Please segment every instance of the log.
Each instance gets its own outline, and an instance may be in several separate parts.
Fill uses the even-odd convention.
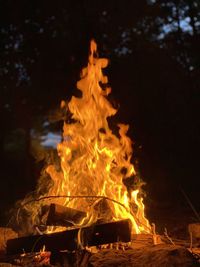
[[[19,235],[10,228],[2,227],[0,227],[0,257],[3,253],[4,255],[6,251],[6,244],[7,240],[11,239],[19,237],[17,236]]]
[[[46,222],[47,227],[48,226],[70,226],[75,225],[81,222],[82,219],[87,216],[86,212],[81,211],[67,207],[65,207],[54,203],[50,205],[48,214]]]
[[[80,236],[82,246],[95,246],[117,242],[129,242],[131,239],[131,223],[129,219],[124,220],[102,224],[97,224],[87,227],[79,228],[50,234],[38,235],[16,238],[18,239],[11,239],[7,241],[7,254],[9,255],[21,253],[24,251],[26,252],[36,252],[41,250],[45,246],[46,251],[57,251],[66,250],[70,251],[77,250],[80,246],[78,240]]]
[[[107,200],[105,199],[100,199],[94,206],[93,208],[93,212],[95,215],[97,219],[97,223],[107,223],[111,221],[112,221],[113,215],[113,213],[111,209]]]

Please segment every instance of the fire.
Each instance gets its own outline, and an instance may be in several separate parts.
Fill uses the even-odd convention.
[[[66,195],[69,197],[63,198],[58,198],[55,203],[76,209],[86,211],[88,216],[79,224],[84,225],[90,224],[98,220],[97,215],[94,210],[94,206],[102,199],[107,199],[112,215],[112,220],[131,219],[132,225],[133,233],[149,232],[150,227],[149,223],[144,214],[144,204],[139,192],[140,188],[133,190],[129,189],[130,192],[128,192],[123,180],[136,174],[133,164],[131,163],[132,151],[132,142],[126,134],[128,130],[129,125],[119,124],[119,137],[116,136],[109,127],[107,119],[116,114],[117,110],[113,107],[106,97],[110,94],[111,88],[106,86],[108,79],[101,70],[106,67],[108,63],[107,59],[97,57],[97,46],[95,42],[91,40],[90,53],[87,67],[83,68],[81,75],[81,79],[77,82],[77,87],[81,92],[81,98],[73,96],[67,106],[71,114],[72,123],[65,122],[63,129],[63,141],[57,145],[57,149],[61,164],[61,171],[57,171],[53,165],[48,166],[46,170],[54,182],[52,188],[48,191],[48,196],[55,195]],[[62,100],[61,106],[62,108],[66,106]]]

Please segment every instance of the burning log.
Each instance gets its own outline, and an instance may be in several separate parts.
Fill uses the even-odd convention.
[[[55,226],[71,226],[80,223],[83,218],[87,215],[86,212],[81,211],[67,207],[62,206],[57,204],[51,204],[49,208],[48,217],[47,215],[46,225],[50,226],[54,225]]]
[[[128,219],[115,222],[112,222],[104,224],[97,224],[87,227],[79,228],[50,234],[38,235],[23,237],[15,239],[11,239],[7,241],[7,253],[8,255],[21,253],[23,249],[26,252],[35,252],[40,251],[44,245],[47,251],[54,251],[67,250],[72,251],[77,249],[80,247],[80,243],[83,247],[88,246],[96,246],[104,244],[112,243],[121,241],[122,242],[129,242],[131,239],[131,221]]]
[[[97,223],[107,223],[111,221],[112,221],[113,214],[108,202],[106,199],[100,199],[95,205],[93,208],[95,214],[97,219]]]

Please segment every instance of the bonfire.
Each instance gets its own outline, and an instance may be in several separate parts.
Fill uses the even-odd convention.
[[[97,46],[93,39],[90,45],[90,52],[87,66],[81,70],[81,78],[77,83],[77,88],[81,94],[80,98],[73,96],[69,102],[61,101],[61,109],[69,114],[64,122],[62,142],[57,145],[57,151],[59,159],[59,164],[53,163],[48,165],[45,169],[46,180],[40,177],[35,193],[29,195],[22,201],[18,203],[15,221],[20,226],[19,237],[7,240],[7,254],[21,266],[49,266],[51,261],[51,266],[93,266],[107,266],[108,261],[114,266],[176,266],[169,256],[176,252],[176,263],[182,266],[183,259],[194,264],[193,258],[188,250],[178,247],[165,230],[165,240],[156,233],[155,224],[151,225],[145,215],[142,187],[143,183],[139,178],[132,161],[133,148],[131,139],[126,135],[130,126],[119,123],[117,134],[110,128],[108,119],[115,115],[117,111],[107,99],[112,90],[108,85],[108,78],[103,73],[103,69],[109,64],[107,59],[98,57]],[[99,257],[106,259],[103,264]],[[120,260],[115,260],[117,255]],[[158,260],[157,264],[153,261]],[[162,265],[166,263],[171,265]]]

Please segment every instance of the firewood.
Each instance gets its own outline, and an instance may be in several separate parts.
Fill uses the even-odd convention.
[[[97,223],[107,223],[111,221],[113,216],[113,213],[111,209],[107,199],[101,199],[94,205],[93,210],[94,214],[95,213],[97,219]]]
[[[0,227],[0,255],[5,253],[6,248],[6,244],[7,240],[11,239],[12,238],[17,238],[18,236],[19,235],[10,228],[2,227]]]
[[[82,247],[89,246],[96,246],[104,244],[112,243],[121,241],[122,242],[129,242],[131,239],[131,223],[129,219],[124,220],[102,224],[97,224],[87,227],[79,228],[50,234],[38,235],[16,238],[18,239],[11,239],[7,241],[7,255],[21,253],[22,251],[29,252],[34,252],[40,251],[44,245],[47,251],[55,251],[66,250],[71,251],[76,250],[81,246],[77,239],[81,239],[81,243]]]
[[[70,226],[78,224],[87,214],[85,212],[67,207],[62,206],[57,204],[51,204],[49,208],[48,217],[47,215],[46,225],[50,226],[54,225],[55,226]]]

